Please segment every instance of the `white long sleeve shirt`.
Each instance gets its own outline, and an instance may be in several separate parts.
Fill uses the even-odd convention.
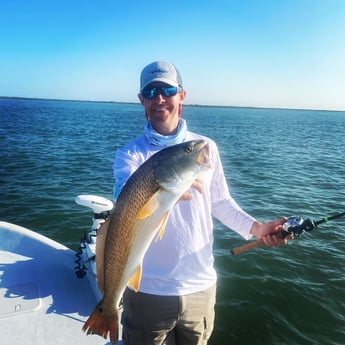
[[[201,175],[204,187],[203,194],[192,188],[193,200],[178,202],[171,211],[163,238],[152,242],[144,258],[143,265],[143,272],[140,287],[141,292],[159,295],[184,295],[204,290],[210,287],[216,283],[217,277],[214,267],[213,244],[213,216],[248,240],[251,236],[250,231],[255,219],[241,209],[230,195],[220,159],[218,149],[214,141],[206,137],[187,131],[185,141],[197,139],[204,139],[209,143],[212,168]],[[144,134],[127,145],[116,152],[114,165],[115,189],[115,199],[127,180],[140,165],[161,148],[150,144]]]

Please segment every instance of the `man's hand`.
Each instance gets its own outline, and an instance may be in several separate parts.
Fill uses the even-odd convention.
[[[287,218],[283,217],[281,219],[265,223],[255,222],[254,223],[251,230],[251,234],[255,236],[257,239],[261,239],[267,246],[272,247],[286,245],[288,240],[293,238],[291,235],[283,237],[282,233],[283,229],[282,225],[286,222]]]
[[[195,188],[198,192],[202,194],[204,192],[204,188],[202,180],[200,178],[196,178],[191,187],[191,188]],[[183,201],[190,200],[193,198],[192,192],[189,190],[183,194],[179,200],[179,201]]]

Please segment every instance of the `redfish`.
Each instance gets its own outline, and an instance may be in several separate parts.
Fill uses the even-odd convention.
[[[139,289],[142,271],[142,261],[149,246],[155,237],[163,237],[170,210],[181,197],[191,186],[200,173],[210,168],[209,149],[208,144],[203,140],[193,140],[166,148],[153,155],[136,170],[124,186],[116,202],[114,210],[108,221],[104,223],[98,232],[96,247],[96,262],[98,283],[103,297],[94,310],[82,328],[88,334],[98,334],[106,339],[109,333],[110,340],[113,344],[117,343],[119,330],[119,314],[118,310],[123,293],[127,285],[137,291]]]

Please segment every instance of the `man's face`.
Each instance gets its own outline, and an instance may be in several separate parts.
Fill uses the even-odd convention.
[[[172,134],[176,131],[178,124],[180,112],[180,108],[185,98],[185,91],[181,89],[177,88],[177,92],[174,96],[173,88],[169,85],[159,82],[154,82],[145,87],[145,91],[138,95],[141,102],[145,109],[148,120],[150,120],[152,125],[155,130],[164,135]],[[150,95],[147,97],[144,95]]]

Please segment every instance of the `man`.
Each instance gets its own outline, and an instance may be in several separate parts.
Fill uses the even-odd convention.
[[[286,241],[281,239],[276,234],[281,231],[285,218],[263,224],[259,222],[242,210],[230,196],[216,144],[210,139],[188,131],[186,121],[181,118],[182,106],[186,96],[179,71],[170,63],[159,61],[150,64],[144,68],[141,74],[139,99],[146,113],[147,123],[143,134],[117,151],[114,164],[115,189],[115,198],[118,196],[123,186],[134,171],[153,154],[165,147],[195,139],[205,139],[209,144],[212,167],[201,179],[197,179],[191,188],[172,209],[162,240],[152,243],[144,257],[142,278],[138,294],[127,288],[123,298],[124,307],[122,320],[123,326],[123,340],[126,345],[135,344],[176,344],[181,345],[206,344],[213,330],[215,297],[216,293],[216,275],[212,250],[213,242],[213,228],[212,217],[218,218],[221,222],[247,239],[253,236],[264,241],[267,246],[283,245]]]

